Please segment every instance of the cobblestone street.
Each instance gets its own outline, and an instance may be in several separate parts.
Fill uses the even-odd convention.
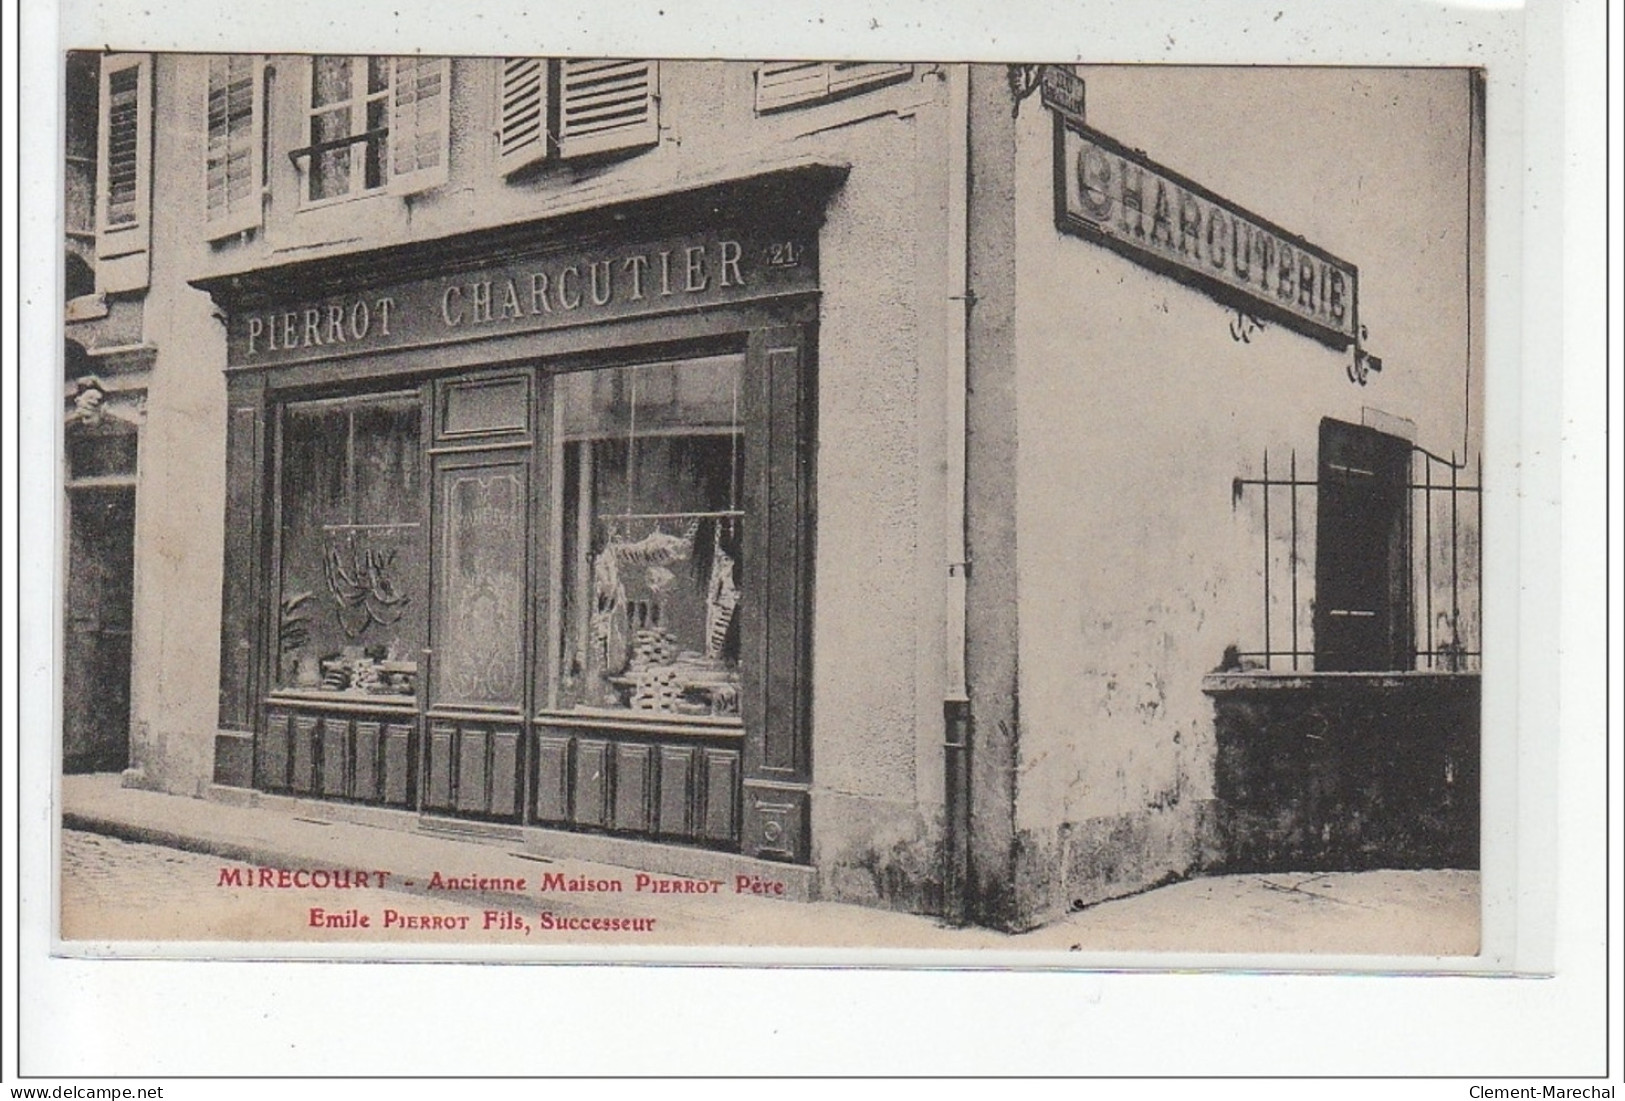
[[[378,926],[387,911],[416,918],[440,918],[459,939],[480,935],[485,907],[404,892],[321,889],[286,891],[220,887],[221,868],[235,865],[218,857],[67,829],[61,835],[61,888],[62,936],[70,940],[256,940],[370,941],[380,939]],[[351,912],[364,912],[371,922],[367,928],[312,921],[313,909],[341,922]],[[390,939],[445,938],[446,931],[394,928],[385,933]]]
[[[935,919],[827,902],[789,902],[718,893],[656,893],[639,889],[644,874],[632,869],[463,841],[172,797],[123,788],[111,777],[74,777],[63,789],[78,828],[61,831],[61,938],[71,942],[211,941],[399,944],[457,955],[470,944],[518,959],[560,956],[589,946],[838,946],[910,949],[1032,949],[1058,951],[1389,953],[1422,956],[1470,955],[1478,950],[1479,885],[1477,872],[1452,870],[1201,877],[1084,909],[1043,928],[1015,936],[979,928],[947,928]],[[248,886],[257,876],[346,874],[368,868],[372,882],[348,889],[302,884]],[[559,880],[617,885],[609,892],[546,884]],[[456,886],[436,887],[436,875],[459,878]],[[481,878],[489,889],[463,885]]]
[[[720,894],[642,893],[626,868],[521,857],[500,848],[337,825],[287,820],[281,826],[322,837],[320,844],[307,841],[301,855],[264,853],[259,865],[302,875],[369,869],[370,882],[346,889],[302,884],[235,886],[229,880],[239,872],[253,881],[254,863],[73,829],[62,830],[61,935],[66,942],[200,941],[407,944],[454,949],[467,945],[516,948],[519,956],[592,944],[657,945],[755,943],[979,947],[1002,944],[1004,936],[987,930],[948,930],[920,917],[825,903],[800,904]],[[614,893],[539,892],[540,877],[548,873],[618,883]],[[436,874],[525,881],[520,890],[435,889],[429,878]],[[385,887],[378,887],[378,872],[386,869]]]

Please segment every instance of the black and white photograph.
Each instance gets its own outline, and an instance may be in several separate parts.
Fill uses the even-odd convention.
[[[560,942],[1302,952],[1474,957],[1479,949],[1483,80],[1474,70],[67,52],[65,91],[61,939],[481,943],[546,950]]]

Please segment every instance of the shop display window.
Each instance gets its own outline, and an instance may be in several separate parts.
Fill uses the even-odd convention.
[[[553,601],[555,674],[550,687],[551,710],[729,726],[740,722],[740,606],[753,597],[743,588],[745,435],[741,426],[742,356],[719,356],[565,374],[555,381],[555,538],[559,565]]]
[[[274,683],[280,693],[314,697],[412,700],[417,693],[418,658],[426,642],[426,545],[421,533],[422,489],[419,398],[413,392],[338,400],[289,403],[283,410],[279,478],[280,505],[279,576]]]

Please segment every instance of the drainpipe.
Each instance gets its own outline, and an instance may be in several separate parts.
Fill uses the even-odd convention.
[[[968,921],[970,876],[970,707],[966,674],[966,600],[968,561],[966,538],[967,350],[969,309],[974,301],[968,283],[969,112],[969,72],[966,64],[947,65],[949,105],[949,136],[947,231],[946,388],[945,421],[946,474],[945,479],[944,730],[944,917],[958,925]]]

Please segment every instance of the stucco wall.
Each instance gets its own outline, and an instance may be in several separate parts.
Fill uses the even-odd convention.
[[[1258,649],[1262,641],[1262,503],[1256,491],[1233,498],[1232,479],[1258,476],[1266,448],[1277,477],[1295,448],[1301,477],[1313,479],[1319,420],[1328,416],[1359,424],[1367,407],[1416,422],[1416,443],[1447,455],[1463,447],[1468,364],[1466,246],[1468,96],[1466,74],[1393,72],[1085,69],[1090,125],[1359,267],[1361,319],[1385,368],[1362,388],[1347,376],[1348,357],[1278,325],[1233,340],[1231,313],[1201,293],[1054,227],[1052,117],[1035,102],[1024,106],[1018,129],[1017,185],[1021,734],[1016,813],[1023,899],[1032,920],[1185,872],[1202,859],[1213,789],[1213,714],[1200,677],[1220,664],[1226,648]],[[1313,493],[1300,496],[1299,599],[1305,647],[1313,594]],[[1284,494],[1272,501],[1276,571],[1289,566]],[[1290,593],[1278,571],[1273,583],[1283,602]]]
[[[205,100],[200,67],[182,59],[159,54],[154,75],[155,115],[151,285],[143,309],[144,339],[158,349],[149,384],[139,470],[132,690],[132,763],[147,786],[185,794],[200,794],[211,777],[218,694],[218,648],[223,538],[224,464],[224,328],[207,297],[185,285],[208,256],[196,232],[203,219],[201,188],[184,186],[199,179],[195,159],[202,146],[201,113],[188,108]]]
[[[944,271],[942,255],[944,171],[930,171],[940,118],[897,116],[876,119],[839,136],[835,152],[855,165],[846,185],[833,199],[821,243],[816,591],[814,613],[814,854],[829,896],[916,909],[937,904],[927,900],[940,858],[933,845],[941,799],[941,694],[940,461],[926,458],[941,447],[941,360],[923,355],[923,342],[940,342]]]

